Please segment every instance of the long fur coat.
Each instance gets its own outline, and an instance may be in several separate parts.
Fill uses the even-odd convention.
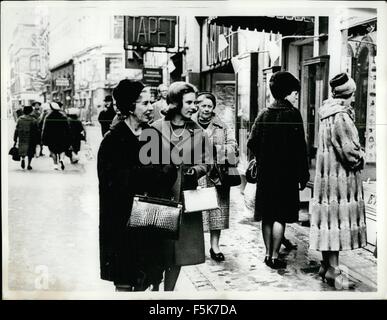
[[[354,123],[354,112],[352,108],[344,105],[344,99],[330,99],[325,101],[319,112],[320,116],[319,143],[316,160],[316,173],[314,185],[314,195],[311,205],[310,249],[324,251],[332,251],[349,250],[365,246],[366,242],[365,207],[364,205],[361,172],[364,162],[364,153],[360,146],[358,133]]]

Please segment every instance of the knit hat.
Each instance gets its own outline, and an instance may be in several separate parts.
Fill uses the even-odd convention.
[[[275,99],[283,99],[294,91],[300,91],[300,83],[298,79],[294,77],[291,73],[284,71],[278,71],[271,76],[269,84],[270,90],[272,94]]]
[[[335,98],[343,98],[345,99],[351,97],[353,93],[354,93],[356,89],[356,85],[353,79],[350,77],[345,73],[341,73],[332,78],[329,83],[332,89],[332,96]]]
[[[120,81],[118,85],[113,89],[113,96],[116,102],[116,105],[118,109],[122,114],[127,116],[129,113],[129,111],[134,111],[135,106],[134,104],[139,97],[141,93],[145,86],[142,82],[128,79],[125,79]]]

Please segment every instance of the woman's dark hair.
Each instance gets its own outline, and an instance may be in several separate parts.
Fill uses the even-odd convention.
[[[196,87],[191,84],[182,81],[178,81],[171,84],[169,88],[167,96],[166,101],[169,106],[164,119],[169,120],[176,114],[179,113],[182,107],[183,96],[188,93],[197,93],[197,91]]]
[[[24,106],[22,112],[23,110],[23,113],[24,115],[28,115],[32,113],[33,109],[33,107],[31,106]]]
[[[199,92],[197,98],[199,98],[203,96],[204,97],[212,101],[214,108],[216,107],[216,99],[214,95],[210,92]]]
[[[284,71],[280,71],[275,73],[271,76],[269,84],[270,90],[272,94],[275,99],[283,99],[294,91],[300,92],[300,83],[298,79],[294,77],[291,73]]]
[[[133,112],[135,108],[135,103],[145,86],[142,82],[128,79],[125,79],[120,81],[118,85],[113,89],[113,96],[116,102],[117,108],[123,115],[128,116],[130,112]]]

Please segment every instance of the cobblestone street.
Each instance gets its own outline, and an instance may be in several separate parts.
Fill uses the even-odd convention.
[[[8,235],[9,246],[8,267],[8,289],[15,291],[30,291],[40,289],[54,291],[95,291],[103,293],[114,292],[113,284],[99,279],[98,222],[98,181],[96,171],[96,157],[92,160],[82,159],[81,164],[73,165],[66,159],[64,171],[54,171],[46,148],[45,156],[32,160],[33,171],[24,171],[19,167],[20,163],[8,159],[8,218]],[[287,270],[274,271],[263,264],[264,247],[259,223],[252,220],[252,214],[247,211],[238,187],[234,187],[231,194],[231,218],[230,229],[223,231],[221,235],[221,249],[226,258],[225,262],[217,263],[209,258],[209,233],[205,234],[206,246],[206,262],[200,265],[183,267],[176,289],[177,292],[216,291],[269,291],[273,292],[294,291],[330,291],[334,290],[318,278],[317,273],[319,267],[320,253],[308,250],[308,227],[297,224],[287,225],[286,237],[298,245],[298,249],[290,252],[281,251],[288,263]],[[376,291],[376,260],[370,251],[362,249],[341,254],[342,269],[349,273],[348,290],[358,292]],[[95,156],[101,139],[99,126],[87,127],[88,139]],[[49,276],[46,286],[42,288],[40,278],[43,273]]]

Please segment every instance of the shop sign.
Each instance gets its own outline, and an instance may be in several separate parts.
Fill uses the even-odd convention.
[[[177,20],[177,16],[124,16],[124,46],[127,50],[131,44],[131,46],[160,47],[172,48],[175,47],[175,28]]]
[[[66,78],[57,78],[55,81],[56,86],[60,86],[65,87],[69,86],[69,80]]]
[[[148,86],[151,86],[156,87],[161,84],[163,83],[163,79],[162,70],[161,68],[144,68],[143,71],[143,83]]]
[[[229,60],[238,54],[238,49],[237,44],[238,42],[237,37],[237,33],[233,33],[231,28],[229,28],[212,24],[207,24],[207,35],[206,58],[207,66],[212,66],[221,62]],[[225,49],[221,50],[219,48],[219,40],[220,34],[226,38],[228,45]]]

